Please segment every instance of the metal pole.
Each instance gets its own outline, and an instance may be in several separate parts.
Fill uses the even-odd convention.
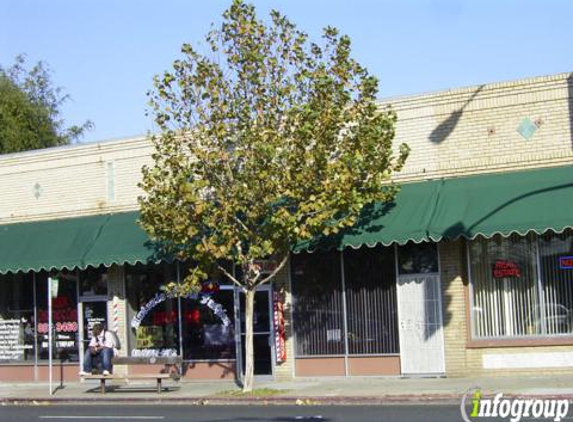
[[[53,396],[53,362],[52,339],[52,278],[48,276],[48,338],[49,363],[49,394]]]
[[[183,338],[182,315],[182,305],[181,296],[178,296],[177,300],[178,312],[178,319],[179,341],[179,353],[183,361]],[[180,262],[176,260],[176,267],[177,283],[179,287],[181,282],[180,273]],[[180,369],[182,375],[183,373],[183,362]]]
[[[349,354],[348,331],[347,313],[346,294],[346,282],[345,277],[344,256],[343,251],[340,251],[340,264],[341,278],[342,294],[343,316],[344,344],[345,352],[344,356],[345,376],[349,376]]]
[[[36,273],[33,273],[33,297],[34,309],[33,314],[34,322],[33,326],[34,332],[34,378],[37,383],[38,380],[38,357],[39,349],[38,344],[39,346],[38,339],[38,315],[37,310],[36,277]]]

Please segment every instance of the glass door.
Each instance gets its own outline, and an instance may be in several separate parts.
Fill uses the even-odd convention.
[[[271,376],[273,373],[273,340],[271,320],[272,305],[271,300],[271,290],[270,286],[265,286],[255,292],[253,321],[254,363],[254,374],[258,376]],[[244,375],[245,361],[245,293],[239,292],[240,299],[239,304],[240,328],[241,371]]]

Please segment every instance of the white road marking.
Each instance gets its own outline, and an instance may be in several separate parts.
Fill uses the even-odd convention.
[[[39,416],[40,419],[73,419],[71,420],[80,419],[96,419],[94,420],[102,419],[123,420],[127,419],[134,420],[153,420],[164,419],[164,416],[103,416],[99,416],[93,415],[95,416],[87,415],[75,416],[69,415],[63,415],[59,416]]]

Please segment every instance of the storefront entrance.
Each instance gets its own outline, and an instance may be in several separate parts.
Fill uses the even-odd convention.
[[[271,299],[271,286],[262,286],[255,294],[253,322],[254,334],[253,332],[254,352],[254,374],[258,376],[273,376],[273,335],[271,321],[272,304]],[[240,332],[238,336],[240,339],[240,373],[244,375],[245,361],[245,296],[243,292],[238,293],[240,298],[239,302],[240,328]]]
[[[400,339],[401,361],[402,374],[406,375],[419,374],[441,374],[445,372],[444,364],[443,331],[441,314],[440,287],[439,274],[420,274],[416,275],[401,275],[398,280],[398,308]]]
[[[401,370],[403,375],[439,375],[445,373],[443,328],[438,253],[436,244],[410,244],[398,248],[398,270],[397,291]]]

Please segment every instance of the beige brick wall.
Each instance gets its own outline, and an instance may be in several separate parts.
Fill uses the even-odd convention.
[[[454,176],[485,172],[511,170],[532,167],[570,164],[573,160],[573,140],[571,134],[571,116],[573,112],[573,77],[570,73],[550,76],[450,90],[431,94],[412,96],[387,100],[382,104],[391,104],[398,116],[395,145],[405,142],[412,148],[411,154],[402,173],[396,178],[403,180]],[[531,140],[525,140],[516,130],[524,117],[540,124]]]
[[[285,328],[286,350],[286,361],[275,366],[275,378],[281,380],[294,378],[294,334],[292,330],[292,294],[290,278],[290,261],[276,276],[273,282],[273,289],[284,294],[284,312]]]
[[[444,327],[444,341],[446,372],[448,376],[457,376],[465,374],[467,364],[466,347],[467,332],[466,321],[466,305],[464,299],[465,292],[464,281],[464,275],[465,271],[463,267],[465,252],[465,243],[462,239],[452,242],[440,242],[439,249],[442,293],[442,307]]]
[[[81,215],[132,210],[137,208],[137,196],[141,193],[137,186],[141,176],[141,167],[149,162],[152,148],[148,141],[140,138],[101,143],[80,144],[69,146],[0,156],[0,190],[2,197],[0,204],[0,224],[19,221],[68,217]],[[111,186],[108,182],[108,162],[113,162],[114,181]],[[113,198],[107,193],[110,187],[114,187]]]
[[[482,172],[505,171],[533,167],[569,164],[573,162],[573,144],[571,129],[573,78],[568,73],[551,76],[451,90],[430,94],[384,100],[381,105],[391,104],[397,112],[398,118],[395,146],[405,141],[411,148],[411,154],[402,173],[396,176],[396,180],[412,180],[463,175]],[[142,192],[136,187],[141,175],[140,168],[151,160],[152,146],[144,137],[106,142],[83,144],[0,156],[0,190],[2,197],[0,204],[0,224],[21,221],[130,210],[137,209],[137,196]],[[539,122],[540,126],[531,140],[526,141],[516,131],[521,119],[526,118]],[[110,201],[108,195],[108,162],[113,162],[115,177],[115,199]],[[36,198],[36,185],[40,186],[41,194]]]

